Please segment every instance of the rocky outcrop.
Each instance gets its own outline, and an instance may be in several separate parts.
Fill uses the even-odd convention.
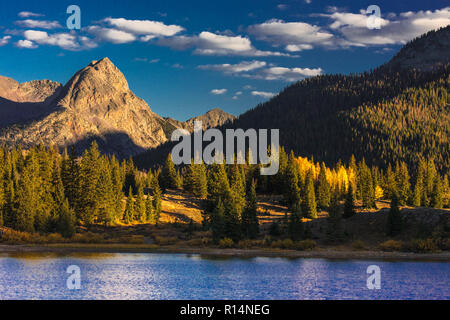
[[[177,128],[187,128],[191,122],[185,123],[170,119],[165,119],[153,112],[144,100],[136,96],[129,88],[126,78],[107,57],[99,61],[94,61],[79,71],[63,86],[58,83],[46,80],[29,82],[20,84],[11,78],[0,77],[0,117],[0,142],[8,146],[20,145],[25,149],[38,144],[53,145],[62,148],[74,145],[80,155],[95,139],[103,153],[112,153],[121,158],[132,156],[168,141],[172,132]],[[233,117],[216,108],[200,118],[207,127],[218,125]]]

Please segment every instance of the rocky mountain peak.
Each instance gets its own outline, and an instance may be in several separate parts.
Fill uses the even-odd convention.
[[[60,106],[80,111],[87,111],[96,114],[103,113],[120,105],[126,102],[127,96],[134,95],[130,92],[127,80],[120,70],[106,57],[101,60],[92,62],[86,67],[77,72],[64,87],[63,92],[58,102]]]

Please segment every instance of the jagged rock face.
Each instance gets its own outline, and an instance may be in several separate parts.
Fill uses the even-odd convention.
[[[99,143],[100,150],[105,153],[113,153],[120,158],[132,156],[168,141],[172,132],[177,128],[188,127],[188,124],[171,119],[165,119],[154,113],[144,100],[137,97],[130,89],[124,76],[107,57],[99,61],[94,61],[74,75],[64,87],[57,83],[46,80],[19,84],[12,79],[1,77],[0,82],[0,103],[0,142],[10,146],[21,145],[24,149],[40,143],[57,146],[61,148],[74,145],[79,155],[95,140]],[[226,114],[220,110],[214,110],[204,118],[205,125],[209,127],[233,116]]]
[[[233,122],[236,118],[235,116],[225,112],[220,109],[216,108],[209,111],[205,114],[188,120],[186,124],[189,129],[193,128],[195,121],[202,121],[203,130],[210,128],[217,127],[229,122]]]
[[[202,129],[204,130],[221,126],[227,123],[232,122],[237,118],[233,115],[225,112],[219,108],[215,108],[200,116],[195,117],[183,122],[170,118],[165,118],[166,121],[171,125],[176,128],[182,128],[192,133],[194,129],[194,121],[202,121]]]
[[[16,81],[10,78],[0,76],[0,97],[15,102],[24,103],[28,102],[33,103],[46,101],[48,98],[58,94],[62,86],[60,83],[55,82],[48,80],[36,80],[20,84]]]
[[[125,76],[106,58],[98,62],[94,61],[90,65],[76,73],[68,83],[62,88],[54,90],[59,94],[51,100],[51,111],[43,117],[25,124],[21,123],[3,128],[0,133],[0,141],[8,145],[21,145],[25,148],[41,143],[45,145],[55,145],[59,147],[74,145],[79,153],[89,146],[93,139],[97,140],[102,151],[106,153],[114,153],[120,157],[128,157],[167,141],[167,137],[163,127],[165,121],[159,116],[152,112],[145,101],[135,96],[129,89]],[[43,108],[51,90],[40,90],[41,97],[33,92],[43,82],[35,81],[20,86],[20,92],[24,92],[23,97],[31,97],[27,100],[35,101],[41,100],[35,108]],[[11,88],[17,87],[13,80],[2,81],[1,91],[16,102],[25,100]]]

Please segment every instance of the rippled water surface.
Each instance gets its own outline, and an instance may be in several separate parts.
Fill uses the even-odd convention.
[[[0,299],[7,299],[450,299],[450,263],[426,262],[337,261],[332,261],[321,259],[287,259],[279,258],[223,259],[217,258],[211,259],[197,255],[171,254],[75,254],[62,256],[37,254],[0,255]],[[378,265],[381,270],[381,290],[369,290],[366,285],[367,277],[366,269],[371,265]],[[68,290],[66,282],[69,276],[66,269],[73,264],[79,266],[81,271],[81,290]]]

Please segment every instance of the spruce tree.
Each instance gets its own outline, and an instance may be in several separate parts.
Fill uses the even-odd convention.
[[[154,213],[153,202],[153,200],[150,195],[147,195],[147,197],[145,201],[145,222],[155,223],[156,221]]]
[[[355,206],[354,201],[355,203],[353,188],[351,182],[348,187],[348,190],[346,194],[344,208],[344,213],[343,217],[345,218],[349,218],[355,214]]]
[[[423,205],[427,205],[423,202],[423,193],[426,192],[424,184],[424,181],[426,169],[426,165],[422,157],[419,161],[414,188],[413,197],[413,205],[419,207],[423,204]]]
[[[144,197],[143,186],[141,183],[138,188],[138,192],[135,204],[135,211],[134,220],[137,221],[141,222],[145,222],[146,216],[146,206]]]
[[[158,223],[162,209],[162,200],[161,195],[162,193],[158,183],[158,180],[155,176],[155,180],[154,178],[153,181],[151,189],[153,200],[153,215],[155,223]]]
[[[257,181],[253,180],[250,187],[248,193],[247,191],[246,205],[242,215],[242,228],[244,237],[252,239],[256,238],[259,232],[259,229],[257,213],[257,207],[256,186],[256,182]]]
[[[394,194],[392,199],[391,202],[390,208],[387,219],[387,224],[386,228],[388,237],[389,236],[395,236],[397,235],[401,232],[402,228],[402,218],[399,207],[398,203],[398,199],[396,194]]]
[[[439,175],[436,175],[435,181],[432,194],[431,197],[431,206],[434,208],[443,208],[443,188],[442,181]]]
[[[324,163],[322,162],[320,169],[319,176],[318,174],[317,189],[317,203],[320,208],[325,209],[330,205],[330,186],[327,180],[326,175],[326,168]]]
[[[173,163],[171,154],[170,153],[166,159],[165,164],[162,170],[160,178],[160,183],[161,187],[163,190],[170,189],[175,189],[179,188],[180,184],[179,177],[178,179],[178,174]]]
[[[66,238],[70,238],[74,236],[75,235],[76,227],[76,219],[75,214],[72,209],[70,209],[68,200],[66,198],[63,203],[62,203],[59,211],[59,215],[57,223],[57,232],[61,234],[62,236]]]
[[[339,204],[338,198],[338,194],[337,190],[334,190],[329,209],[329,216],[327,220],[327,240],[334,242],[338,242],[343,240],[343,232],[342,219],[341,208]]]
[[[123,217],[123,219],[126,224],[128,224],[132,223],[134,215],[135,215],[134,204],[134,202],[132,188],[130,185],[128,195],[126,202],[125,209]]]
[[[316,200],[315,196],[314,185],[313,176],[311,170],[307,174],[305,182],[305,188],[304,195],[302,203],[302,210],[305,217],[310,218],[317,218]]]
[[[216,205],[211,213],[209,221],[212,233],[212,238],[214,243],[218,243],[220,239],[224,238],[225,236],[224,218],[225,212],[225,208],[223,203],[221,199],[219,199],[217,205]]]
[[[207,196],[207,176],[205,164],[203,162],[200,164],[194,165],[196,166],[195,175],[195,182],[193,188],[193,194],[198,197],[202,199],[206,198]]]
[[[300,202],[300,191],[298,177],[299,176],[293,153],[291,153],[289,157],[287,165],[284,171],[285,181],[283,189],[284,191],[284,198],[287,205],[291,210],[296,210],[295,206]]]

